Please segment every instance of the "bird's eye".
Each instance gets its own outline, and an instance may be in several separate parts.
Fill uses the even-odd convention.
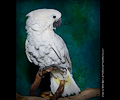
[[[53,16],[53,18],[56,18],[56,16]]]

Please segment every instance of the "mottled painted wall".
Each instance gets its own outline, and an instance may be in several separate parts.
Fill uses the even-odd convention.
[[[99,0],[17,0],[16,3],[16,92],[22,95],[29,95],[30,87],[32,83],[34,80],[35,75],[38,70],[38,67],[28,61],[26,56],[25,53],[25,40],[27,35],[25,30],[26,14],[33,10],[41,8],[53,8],[59,10],[62,14],[62,18],[63,22],[62,26],[58,28],[55,32],[63,38],[68,48],[72,63],[73,67],[73,76],[75,80],[79,87],[83,90],[86,88],[93,88],[100,87],[100,4]],[[43,90],[48,90],[49,86],[50,85],[47,85],[46,81],[49,77],[48,75],[47,78],[42,80],[44,81],[42,83],[39,87],[37,91],[37,95],[39,95],[40,91]]]

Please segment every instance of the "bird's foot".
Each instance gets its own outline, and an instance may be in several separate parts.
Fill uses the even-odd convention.
[[[38,72],[39,76],[43,78],[43,69],[41,69],[39,68]]]
[[[39,68],[38,73],[40,77],[44,78],[46,76],[42,76],[45,74],[52,71],[54,68],[53,67],[50,67],[46,68],[41,68],[43,69]]]

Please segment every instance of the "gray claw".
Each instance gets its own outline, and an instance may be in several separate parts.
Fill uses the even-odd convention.
[[[40,77],[44,78],[46,76],[41,75],[41,70],[44,70],[40,68],[39,67],[38,73]]]
[[[44,71],[48,69],[50,67],[48,66],[47,66],[43,68]]]

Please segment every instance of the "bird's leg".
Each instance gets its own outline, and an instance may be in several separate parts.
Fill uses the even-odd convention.
[[[56,100],[60,97],[63,92],[64,88],[65,80],[61,80],[60,83],[60,84],[57,90],[54,95],[49,99],[51,100]]]
[[[32,96],[36,96],[36,91],[39,85],[44,74],[51,71],[52,69],[53,71],[53,67],[48,68],[47,70],[39,69],[39,70],[36,75],[36,77],[32,85],[31,84],[30,92],[31,97]]]

